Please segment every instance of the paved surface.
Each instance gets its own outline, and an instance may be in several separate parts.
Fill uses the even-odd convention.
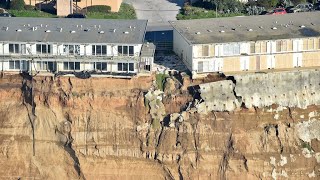
[[[176,16],[178,13],[180,8],[183,6],[184,0],[124,0],[124,2],[133,5],[136,11],[137,17],[139,19],[148,19],[148,21],[152,24],[162,24],[172,20],[176,20]]]

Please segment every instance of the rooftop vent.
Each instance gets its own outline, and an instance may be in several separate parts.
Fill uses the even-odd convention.
[[[235,29],[237,28],[232,28],[233,31],[237,30]]]
[[[253,29],[248,29],[249,32],[253,31]]]
[[[36,31],[37,29],[37,27],[32,27],[32,31]]]
[[[263,29],[263,26],[259,26],[260,29]]]
[[[51,30],[47,30],[44,32],[48,33],[52,31]]]
[[[200,32],[196,32],[197,33],[194,33],[198,35],[202,33]]]
[[[213,31],[209,29],[206,31],[211,32]]]
[[[99,31],[99,34],[104,34],[104,31]]]
[[[5,31],[8,31],[9,27],[5,27]]]
[[[71,33],[75,33],[77,32],[73,30],[71,31],[69,32]]]
[[[59,28],[59,32],[62,32],[63,28]]]
[[[40,28],[41,27],[44,25],[40,24]]]
[[[30,24],[27,24],[28,27],[30,27]]]
[[[218,31],[221,33],[222,33],[226,32],[223,30]]]
[[[129,33],[128,31],[126,31],[122,33],[126,34],[130,34]]]
[[[276,27],[272,27],[273,30],[276,30],[278,28]]]
[[[114,29],[111,31],[115,33],[116,31],[116,29]]]
[[[91,30],[89,29],[84,29],[85,32],[89,32]]]
[[[306,26],[302,25],[301,24],[300,28],[304,28]]]
[[[15,30],[18,32],[19,32],[23,31],[20,29]]]
[[[101,28],[101,25],[98,25],[98,28]]]

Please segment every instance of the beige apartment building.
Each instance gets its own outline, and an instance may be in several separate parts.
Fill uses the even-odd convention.
[[[316,67],[320,66],[320,12],[310,12],[306,13],[302,13],[282,15],[272,15],[207,19],[195,20],[173,21],[171,23],[174,28],[173,36],[174,36],[174,52],[179,55],[190,71],[195,75],[203,74],[213,72],[231,73],[235,72],[248,71],[258,72],[269,69],[287,69],[299,67]]]
[[[41,3],[42,8],[48,8],[48,5],[52,5],[52,8],[55,8],[57,11],[57,15],[60,16],[65,16],[74,12],[90,6],[101,5],[103,5],[110,6],[112,12],[118,12],[120,8],[122,1],[123,0],[78,0],[78,2],[76,2],[76,0],[55,0],[50,1],[40,0],[25,0],[25,4],[29,5],[38,6],[38,8]]]

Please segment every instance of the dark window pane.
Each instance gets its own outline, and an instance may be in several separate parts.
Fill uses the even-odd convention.
[[[106,55],[107,53],[107,49],[105,45],[103,45],[102,48],[102,55]]]
[[[63,65],[63,69],[65,70],[69,70],[68,65],[70,64],[68,62],[64,62]]]
[[[122,68],[122,63],[118,63],[118,71],[122,71],[123,67]]]
[[[122,46],[118,46],[118,53],[121,54],[122,54]]]
[[[73,45],[69,45],[69,52],[70,54],[74,54],[74,46]]]
[[[9,51],[10,53],[14,53],[14,44],[9,44]]]
[[[17,60],[15,62],[15,69],[20,69],[20,62],[21,61]]]
[[[47,53],[47,46],[46,45],[42,45],[42,53]]]
[[[74,62],[69,62],[69,70],[75,70],[75,67],[74,64],[75,66]]]
[[[134,71],[134,63],[129,63],[129,71]]]
[[[41,50],[41,46],[42,45],[38,44],[37,43],[36,48],[37,53],[40,53],[40,55],[42,51]]]
[[[14,61],[9,61],[9,67],[10,69],[14,69]]]
[[[128,63],[123,63],[123,71],[128,71]]]
[[[51,71],[55,71],[55,63],[53,62],[48,62],[48,70]]]
[[[48,54],[51,54],[51,45],[48,45],[47,48],[48,48],[47,51]]]
[[[133,46],[129,46],[129,55],[132,56],[134,55],[134,50]]]
[[[80,62],[75,62],[75,70],[80,70]]]
[[[123,46],[123,55],[128,55],[128,46]]]
[[[14,50],[16,54],[17,53],[21,53],[20,52],[19,44],[15,44],[14,47],[15,45],[14,49],[16,50]]]
[[[107,63],[103,62],[101,65],[101,70],[106,71],[107,69]]]
[[[92,45],[92,55],[96,55],[95,49],[95,45]]]
[[[96,70],[101,70],[101,63],[100,62],[96,62],[95,64],[96,66]]]
[[[96,55],[101,55],[101,51],[103,51],[101,49],[101,45],[97,45],[96,48]]]

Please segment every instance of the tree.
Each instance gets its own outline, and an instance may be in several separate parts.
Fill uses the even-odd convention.
[[[225,11],[225,12],[229,10],[231,12],[238,12],[242,11],[243,7],[243,4],[238,0],[202,0],[203,3],[208,3],[212,5],[210,6],[214,8],[212,9],[217,9],[219,11]]]
[[[9,4],[10,9],[21,10],[23,10],[25,5],[25,4],[24,0],[11,0],[10,2],[10,6]]]
[[[278,3],[279,4],[280,3],[279,0],[257,0],[257,5],[263,7],[267,8],[265,9],[270,9],[276,7]]]

